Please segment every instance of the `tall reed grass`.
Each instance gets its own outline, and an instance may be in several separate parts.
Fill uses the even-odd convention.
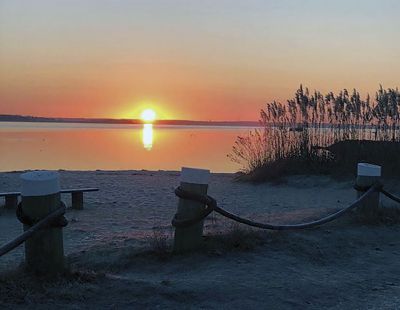
[[[317,91],[312,92],[300,85],[293,98],[284,103],[276,102],[267,103],[265,108],[260,111],[260,128],[251,131],[246,135],[238,137],[228,158],[242,166],[241,172],[248,173],[270,166],[274,163],[289,159],[309,164],[325,165],[333,160],[331,154],[322,151],[317,147],[326,147],[334,143],[346,140],[400,141],[400,93],[398,89],[383,89],[381,85],[373,99],[368,95],[364,100],[355,89],[351,92],[345,89],[341,91],[336,96],[332,91],[325,95]]]

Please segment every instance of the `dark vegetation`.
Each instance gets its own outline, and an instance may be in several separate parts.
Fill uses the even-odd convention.
[[[35,307],[36,304],[46,304],[55,300],[67,301],[74,302],[85,299],[85,290],[92,288],[95,284],[104,279],[104,274],[97,274],[91,271],[68,271],[55,277],[40,276],[33,274],[26,270],[21,266],[18,270],[0,274],[0,309],[14,309],[18,306],[24,308]]]
[[[369,95],[365,99],[361,99],[360,95],[355,89],[350,94],[346,89],[336,95],[331,92],[325,95],[317,91],[311,93],[307,88],[300,87],[293,98],[284,103],[275,102],[269,103],[260,112],[260,128],[252,130],[245,136],[239,136],[236,141],[229,158],[243,167],[239,179],[257,182],[270,181],[291,174],[334,174],[338,175],[353,174],[355,170],[357,162],[363,161],[383,165],[383,176],[400,175],[400,103],[400,93],[398,89],[384,89],[380,87],[373,100]]]

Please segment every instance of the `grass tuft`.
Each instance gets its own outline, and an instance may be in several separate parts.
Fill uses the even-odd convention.
[[[170,240],[169,235],[166,229],[167,228],[153,228],[152,234],[150,238],[149,239],[150,249],[151,253],[157,257],[159,259],[164,260],[171,256],[171,251]]]

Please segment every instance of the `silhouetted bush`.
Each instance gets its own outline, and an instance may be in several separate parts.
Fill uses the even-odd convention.
[[[268,174],[277,175],[296,173],[329,173],[332,167],[337,168],[337,161],[328,147],[338,142],[347,140],[354,141],[383,141],[400,142],[399,128],[400,118],[400,93],[398,89],[389,89],[385,90],[381,87],[376,93],[374,101],[368,95],[365,100],[361,99],[360,94],[354,89],[350,95],[346,89],[336,95],[331,92],[324,96],[319,92],[311,93],[301,85],[295,94],[294,98],[289,100],[284,104],[275,101],[267,104],[265,109],[260,111],[260,128],[250,131],[246,136],[238,136],[229,158],[242,166],[241,172],[249,179],[256,181],[262,181],[269,178]],[[359,143],[353,146],[358,147]]]

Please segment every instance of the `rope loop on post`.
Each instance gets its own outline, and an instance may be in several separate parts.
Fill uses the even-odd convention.
[[[206,205],[205,209],[197,216],[191,219],[179,219],[176,213],[172,221],[172,225],[176,227],[188,227],[197,223],[201,221],[209,215],[217,207],[217,203],[215,199],[207,195],[202,195],[183,190],[180,186],[175,189],[175,195],[180,198],[195,201],[202,203]]]
[[[31,237],[35,234],[42,229],[50,227],[54,227],[54,222],[57,227],[61,227],[62,221],[58,219],[62,218],[66,211],[66,207],[63,202],[60,207],[50,213],[44,218],[40,220],[34,224],[27,230],[22,234],[13,240],[1,247],[0,248],[0,257],[11,251]]]
[[[22,202],[21,202],[17,205],[16,212],[16,216],[19,221],[23,224],[31,227],[33,226],[41,220],[35,221],[28,216],[23,212],[22,206]],[[63,214],[48,223],[47,227],[54,227],[52,228],[61,227],[65,227],[68,225],[68,221]],[[62,201],[60,201],[60,208],[66,209],[66,204]]]
[[[382,192],[383,190],[383,184],[379,182],[376,182],[374,185],[370,186],[361,186],[356,184],[352,187],[357,191],[362,192],[366,192],[373,186],[375,186],[376,190]]]
[[[369,191],[367,190],[371,188],[371,186],[360,186],[356,184],[353,187],[356,191],[363,192]]]

